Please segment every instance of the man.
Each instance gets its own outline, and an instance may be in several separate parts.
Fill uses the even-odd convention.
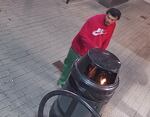
[[[63,71],[60,78],[57,83],[59,85],[64,85],[66,80],[67,80],[71,70],[72,65],[75,60],[81,56],[85,55],[88,51],[89,50],[93,48],[98,48],[105,49],[107,48],[111,38],[116,25],[116,21],[120,19],[121,15],[121,13],[118,9],[114,8],[111,8],[106,11],[106,14],[100,14],[92,17],[88,19],[86,23],[83,26],[80,31],[73,40],[72,43],[71,47],[66,58],[64,62],[64,66]]]

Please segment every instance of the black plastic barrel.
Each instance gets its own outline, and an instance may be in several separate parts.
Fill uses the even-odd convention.
[[[130,0],[97,0],[99,3],[108,8],[118,5],[122,4],[129,1]]]
[[[72,70],[68,80],[64,86],[63,88],[64,90],[68,90],[80,96],[97,111],[97,112],[101,114],[102,107],[110,100],[119,84],[119,79],[118,75],[119,71],[121,65],[119,60],[115,55],[108,51],[99,49],[91,49],[87,54],[75,62],[72,68]],[[78,116],[83,117],[93,117],[89,111],[82,106],[79,102],[67,97],[61,96],[59,96],[52,106],[50,117],[54,117],[53,115],[55,115],[55,117],[78,117]],[[67,112],[67,116],[66,115]]]

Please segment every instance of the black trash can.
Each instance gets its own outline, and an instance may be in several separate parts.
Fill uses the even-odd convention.
[[[97,0],[99,3],[108,8],[118,5],[122,4],[123,3],[130,1],[128,0]]]
[[[68,90],[80,96],[91,106],[99,113],[101,114],[102,107],[106,104],[113,95],[115,91],[119,84],[119,79],[118,75],[120,67],[121,66],[120,61],[115,55],[108,51],[99,49],[91,49],[86,55],[75,62],[72,69],[70,76],[63,88],[64,90]],[[50,117],[79,117],[77,116],[84,117],[93,117],[89,111],[82,106],[79,102],[70,98],[62,96],[59,96],[52,106],[50,113]]]

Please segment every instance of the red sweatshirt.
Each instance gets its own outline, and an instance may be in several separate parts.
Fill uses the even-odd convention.
[[[115,23],[111,24],[112,25],[107,26],[104,24],[105,16],[107,15],[103,14],[98,15],[94,16],[87,20],[87,21],[83,26],[80,31],[73,40],[72,44],[71,48],[72,47],[75,52],[82,56],[87,53],[89,49],[93,48],[97,48],[106,49],[109,43],[113,32],[116,25]]]

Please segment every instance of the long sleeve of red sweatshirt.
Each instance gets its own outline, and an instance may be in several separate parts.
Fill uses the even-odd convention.
[[[99,14],[101,15],[97,15],[87,20],[87,21],[83,26],[80,31],[73,40],[72,44],[71,48],[72,47],[75,52],[82,56],[87,53],[89,49],[93,48],[97,48],[106,49],[109,43],[114,30],[116,24],[114,23],[108,26],[107,27],[104,23],[105,17],[107,15],[103,14]]]

